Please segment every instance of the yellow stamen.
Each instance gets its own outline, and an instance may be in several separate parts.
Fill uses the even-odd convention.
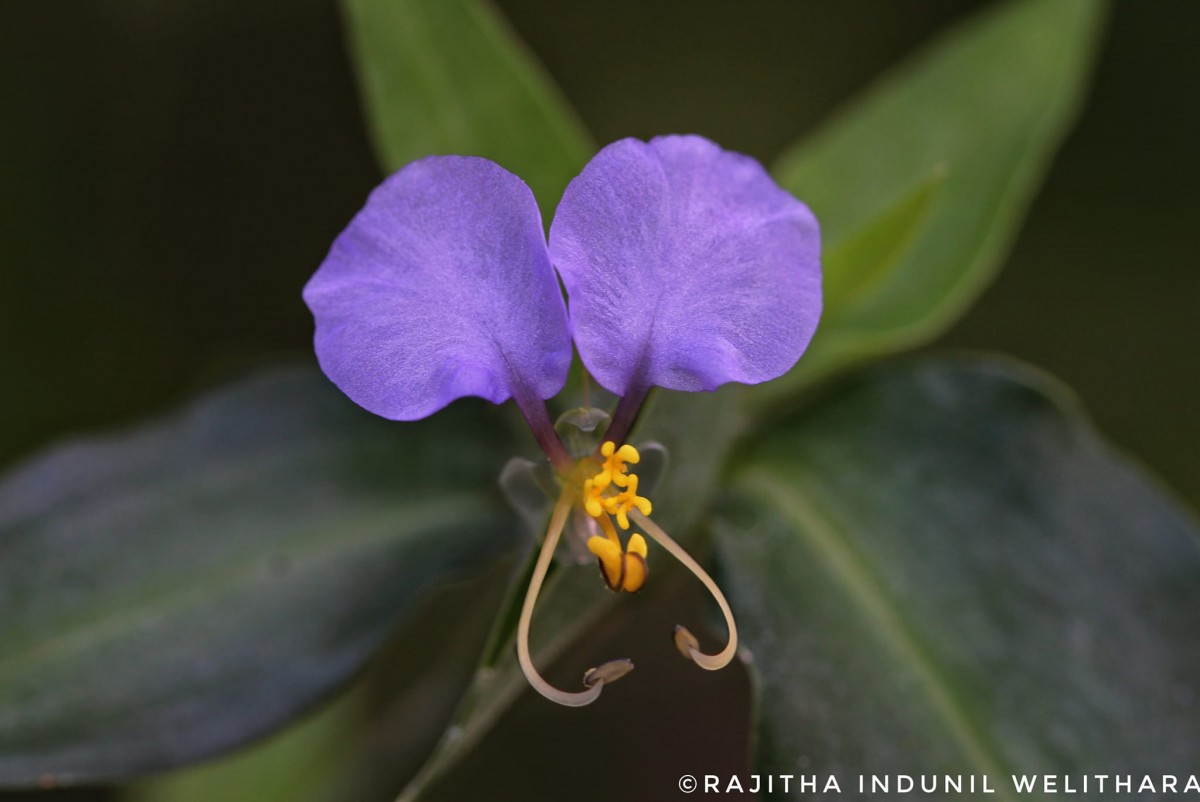
[[[628,472],[628,466],[640,462],[640,455],[636,448],[627,444],[618,448],[613,441],[605,441],[600,448],[600,454],[604,459],[597,472],[582,481],[579,502],[590,516],[596,519],[605,537],[594,536],[587,541],[587,547],[598,559],[602,576],[611,590],[635,592],[643,586],[648,576],[646,541],[642,535],[634,533],[624,548],[610,516],[615,516],[618,525],[623,529],[629,529],[628,513],[634,509],[648,515],[652,509],[651,501],[638,495],[638,475]],[[589,465],[598,465],[590,459],[579,463],[580,474]],[[615,486],[622,489],[614,494],[609,489]]]
[[[634,473],[627,476],[628,482],[627,487],[615,496],[607,497],[603,500],[605,511],[616,516],[618,525],[624,530],[629,529],[629,522],[628,513],[635,508],[645,515],[649,515],[652,511],[652,505],[648,499],[637,494],[638,484],[638,477]]]
[[[594,536],[588,540],[586,545],[590,552],[598,558],[602,574],[608,587],[612,590],[620,590],[625,570],[624,560],[625,556],[620,544],[604,537]]]
[[[584,507],[588,514],[595,518],[600,518],[604,512],[604,499],[602,495],[606,485],[599,485],[594,478],[584,480],[582,492]]]
[[[603,489],[614,483],[617,487],[626,487],[629,481],[627,464],[637,464],[640,460],[640,454],[634,446],[627,444],[623,445],[618,449],[613,441],[607,441],[602,444],[600,452],[604,459],[601,471],[594,477],[594,481]]]
[[[591,537],[586,544],[589,551],[597,557],[602,575],[610,590],[616,591],[637,592],[644,584],[648,576],[646,540],[639,534],[632,534],[627,545],[623,550],[609,522],[612,539],[598,536]]]
[[[634,593],[640,590],[648,579],[647,552],[647,544],[642,535],[636,533],[630,536],[626,549],[625,562],[625,572],[622,582],[622,589],[627,592]]]

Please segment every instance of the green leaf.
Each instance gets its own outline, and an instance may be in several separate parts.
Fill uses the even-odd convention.
[[[149,778],[126,788],[122,799],[134,802],[314,802],[385,800],[394,797],[396,787],[409,780],[430,752],[471,678],[498,599],[512,564],[505,559],[479,579],[454,584],[434,594],[415,617],[400,630],[352,687],[323,709],[259,743],[213,762]]]
[[[478,0],[342,0],[367,118],[380,161],[389,173],[413,160],[432,154],[476,155],[492,159],[522,178],[533,190],[545,215],[553,211],[567,183],[577,174],[594,150],[585,129],[547,76],[489,3]]]
[[[329,802],[332,778],[337,777],[349,757],[345,745],[356,742],[356,734],[361,725],[365,693],[358,692],[342,696],[320,713],[286,729],[262,743],[235,753],[221,760],[143,781],[128,788],[122,795],[123,802],[208,802],[215,799],[233,802]]]
[[[717,519],[716,534],[726,584],[760,679],[763,770],[786,772],[800,767],[847,782],[858,774],[987,774],[999,800],[1014,798],[1008,774],[1176,774],[1200,761],[1200,642],[1194,637],[1200,609],[1200,542],[1195,521],[1097,435],[1059,385],[1024,367],[963,359],[889,365],[855,378],[748,450],[734,475],[735,496]]]
[[[908,251],[926,223],[931,206],[944,182],[946,171],[940,167],[894,204],[851,235],[836,242],[827,251],[823,259],[824,320],[826,325],[836,328],[837,321],[866,299],[884,283]]]
[[[514,542],[515,524],[494,490],[497,473],[512,449],[504,414],[483,403],[462,402],[419,425],[386,422],[358,409],[312,368],[277,369],[219,392],[165,420],[112,436],[59,447],[0,483],[0,779],[0,785],[35,785],[45,776],[61,783],[99,780],[172,767],[236,745],[283,723],[330,693],[355,673],[431,588],[486,563]]]
[[[773,170],[780,183],[810,205],[820,221],[829,255],[828,314],[800,368],[782,382],[771,383],[757,401],[777,400],[808,380],[857,361],[907,348],[933,337],[956,320],[984,288],[1003,261],[1055,151],[1075,118],[1085,91],[1106,8],[1100,0],[1020,0],[995,6],[942,38],[888,74],[816,132],[782,156]],[[886,223],[931,176],[944,168],[947,177],[920,216],[920,232]],[[846,263],[845,245],[881,227],[893,231],[896,254],[885,243],[851,254],[863,264]],[[856,286],[846,276],[872,273],[869,291],[843,294]]]

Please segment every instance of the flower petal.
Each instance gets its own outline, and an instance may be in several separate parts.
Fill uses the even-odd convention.
[[[621,395],[643,391],[651,384],[678,390],[711,390],[726,382],[759,383],[783,374],[798,360],[814,333],[821,309],[818,225],[807,207],[778,187],[754,159],[726,151],[699,136],[667,136],[644,142],[629,138],[606,146],[568,187],[551,226],[550,252],[567,288],[572,332],[584,363],[604,388]]]
[[[321,267],[304,288],[304,297],[316,320],[315,346],[319,362],[329,378],[358,404],[383,417],[401,420],[424,418],[458,398],[474,394],[498,404],[510,397],[547,399],[563,388],[572,355],[563,299],[549,261],[541,220],[533,194],[520,179],[488,160],[470,157],[431,157],[410,164],[386,180],[337,239]]]

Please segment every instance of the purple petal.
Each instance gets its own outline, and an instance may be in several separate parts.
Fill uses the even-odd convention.
[[[623,396],[655,385],[678,390],[711,390],[726,382],[758,383],[780,376],[796,363],[814,334],[821,308],[818,223],[806,206],[778,187],[754,159],[726,151],[699,136],[668,136],[645,142],[628,138],[605,147],[567,188],[551,227],[550,252],[568,291],[572,332],[583,361],[602,386]]]
[[[533,195],[520,179],[488,160],[469,157],[431,157],[408,165],[381,184],[333,245],[329,255],[303,291],[316,320],[315,346],[319,362],[330,379],[357,403],[380,416],[406,421],[426,417],[459,397],[474,395],[498,403],[510,397],[547,399],[560,391],[572,356],[564,305],[548,256],[541,220]]]

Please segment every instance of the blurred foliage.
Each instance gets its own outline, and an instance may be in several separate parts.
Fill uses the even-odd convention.
[[[119,778],[190,763],[258,736],[303,712],[353,676],[434,588],[489,564],[515,543],[513,517],[493,489],[494,478],[513,447],[499,410],[482,402],[464,404],[414,426],[397,427],[350,404],[317,370],[304,366],[265,372],[197,402],[172,418],[104,438],[60,447],[7,477],[0,487],[0,655],[0,785],[70,784]]]
[[[988,774],[999,798],[1013,798],[1008,774],[1184,774],[1200,755],[1200,644],[1191,636],[1200,607],[1200,543],[1196,521],[1100,439],[1065,388],[1032,370],[999,361],[928,359],[871,369],[846,381],[812,407],[775,427],[739,459],[732,495],[715,524],[727,585],[761,678],[762,772],[799,774],[801,754],[817,774]]]
[[[332,802],[339,799],[391,799],[389,791],[403,785],[425,761],[471,681],[479,654],[491,627],[495,605],[499,604],[510,579],[511,561],[506,560],[476,579],[451,584],[437,591],[394,636],[348,691],[303,720],[266,740],[214,762],[133,783],[124,797],[135,802],[204,802],[215,797],[232,802]],[[438,648],[423,648],[430,642],[438,642]]]
[[[773,170],[782,185],[812,205],[831,251],[868,229],[886,250],[895,246],[881,241],[878,221],[915,194],[927,207],[916,231],[897,231],[908,242],[902,253],[863,251],[860,240],[857,263],[827,262],[832,291],[849,283],[842,273],[874,272],[873,281],[853,297],[829,293],[826,313],[809,352],[794,374],[763,389],[768,397],[779,397],[799,380],[868,358],[909,348],[941,332],[961,316],[999,268],[1052,157],[1083,101],[1106,7],[1092,0],[1030,0],[1006,3],[953,30],[877,82],[856,101],[781,157]],[[931,181],[939,184],[935,195],[921,192]]]
[[[418,158],[432,154],[468,154],[490,158],[522,178],[534,192],[548,221],[567,183],[581,169],[594,149],[585,130],[535,63],[508,31],[502,18],[489,4],[466,0],[344,0],[343,5],[352,43],[367,119],[382,166],[389,173]]]

